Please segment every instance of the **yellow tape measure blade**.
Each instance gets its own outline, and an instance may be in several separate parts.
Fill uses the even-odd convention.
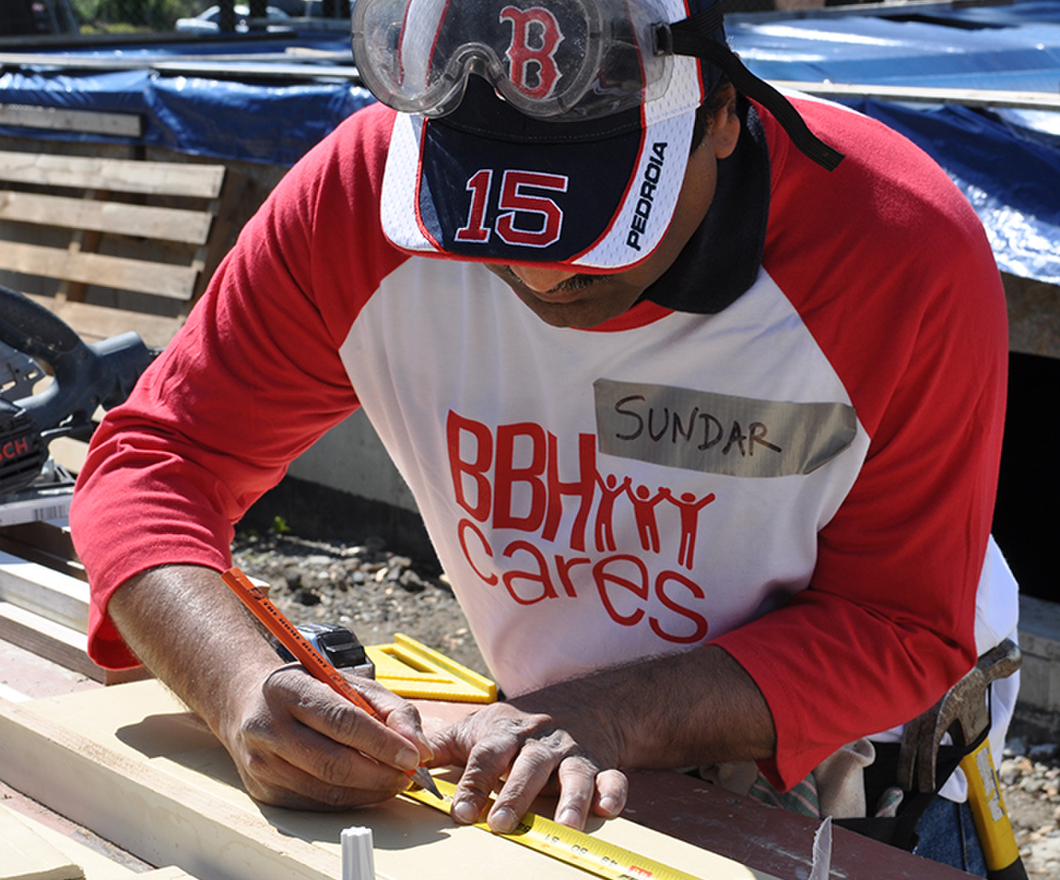
[[[497,835],[608,880],[702,880],[695,876],[586,833],[572,829],[533,813],[527,813],[514,833]],[[406,791],[402,795],[448,813],[456,786],[450,782],[435,776],[435,782],[443,797],[443,801],[420,789]],[[492,833],[483,821],[474,826]]]

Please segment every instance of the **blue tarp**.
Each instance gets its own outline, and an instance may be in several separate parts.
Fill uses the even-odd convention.
[[[755,74],[773,80],[1040,92],[1056,95],[1060,90],[1060,3],[1055,0],[1027,0],[1006,6],[953,10],[940,7],[905,7],[888,16],[844,15],[794,17],[750,17],[728,24],[729,41]],[[1009,109],[974,110],[963,107],[858,100],[845,102],[902,132],[939,161],[975,208],[987,230],[1001,269],[1015,274],[1060,284],[1060,113]]]
[[[164,76],[149,70],[137,70],[81,75],[11,72],[0,76],[0,102],[137,113],[146,120],[142,143],[199,155],[291,165],[341,121],[372,98],[365,90],[345,83],[256,84],[183,76]],[[26,135],[26,130],[0,127],[0,133]]]
[[[874,101],[859,101],[852,106],[905,134],[939,162],[972,204],[985,227],[1000,268],[1013,274],[1060,284],[1060,143],[1041,140],[1032,132],[958,105],[916,110],[903,105]]]
[[[952,9],[947,6],[907,6],[883,13],[865,14],[836,9],[813,13],[731,16],[727,27],[731,43],[756,74],[774,80],[1034,91],[1060,93],[1060,0],[1022,0],[1007,6]],[[207,156],[291,164],[343,119],[370,99],[366,92],[341,80],[295,83],[259,82],[163,74],[145,69],[77,74],[47,67],[23,65],[0,75],[0,102],[138,112],[147,121],[143,142]],[[974,205],[987,228],[1001,268],[1012,273],[1060,284],[1060,113],[1009,109],[985,110],[861,100],[847,103],[901,131],[936,158]],[[349,51],[343,37],[308,34],[297,37],[144,46],[133,50],[53,53],[57,61],[174,57],[239,51],[272,58],[292,45],[339,53]],[[0,128],[0,132],[25,135],[25,130]]]

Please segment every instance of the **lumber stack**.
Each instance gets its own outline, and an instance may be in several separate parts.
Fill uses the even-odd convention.
[[[98,666],[87,656],[87,636],[89,589],[83,568],[77,560],[67,527],[55,523],[37,522],[0,529],[0,638],[53,661],[98,682],[109,684],[143,677],[146,673],[141,669],[117,673]]]
[[[52,309],[88,341],[104,339],[130,329],[136,329],[150,346],[162,348],[177,331],[229,244],[229,230],[214,222],[221,212],[226,169],[224,165],[0,150],[0,269],[11,274],[10,284]],[[52,120],[56,124],[86,125],[86,111],[76,118],[64,114]],[[6,107],[0,115],[32,114],[30,108]],[[46,293],[59,281],[53,296]],[[38,117],[51,118],[42,110]]]

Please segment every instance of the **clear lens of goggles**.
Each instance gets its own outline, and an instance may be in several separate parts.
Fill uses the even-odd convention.
[[[627,109],[663,94],[669,81],[671,56],[654,53],[654,25],[668,21],[658,4],[641,0],[548,0],[547,7],[530,0],[357,0],[352,18],[352,45],[357,66],[366,86],[379,100],[399,111],[437,117],[454,110],[459,104],[470,72],[486,77],[505,99],[529,116],[547,118],[563,114],[565,119],[597,118]]]

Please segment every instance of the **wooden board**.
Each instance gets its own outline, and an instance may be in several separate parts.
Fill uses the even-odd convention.
[[[0,241],[0,264],[5,270],[126,290],[148,293],[180,300],[191,299],[201,266],[187,266],[81,252],[74,252],[35,245]]]
[[[84,874],[82,868],[48,842],[38,833],[5,808],[0,805],[0,880],[83,880]]]
[[[249,822],[245,813],[161,772],[146,761],[127,758],[62,725],[47,721],[25,707],[33,704],[0,704],[0,738],[6,745],[0,752],[0,779],[150,863],[180,865],[184,870],[216,880],[271,880],[336,880],[339,860],[309,843],[288,837],[263,820]]]
[[[108,681],[107,673],[87,656],[87,634],[89,591],[86,580],[57,570],[48,564],[43,564],[0,550],[0,638],[80,673],[96,681]],[[13,536],[41,534],[53,537],[59,550],[61,539],[45,530],[21,530],[13,526]],[[17,542],[9,538],[4,543],[8,546]]]
[[[0,639],[39,656],[101,684],[113,684],[141,680],[151,676],[143,665],[120,670],[109,670],[99,666],[87,654],[87,636],[82,632],[66,627],[47,618],[6,602],[0,602]]]
[[[165,317],[87,303],[64,301],[52,297],[29,294],[29,298],[53,312],[75,330],[86,343],[104,340],[125,332],[137,332],[148,347],[164,348],[186,320],[182,317]]]
[[[1047,92],[1041,92],[983,89],[949,88],[820,82],[788,81],[772,81],[775,87],[835,99],[867,97],[885,101],[951,104],[974,107],[1000,107],[1052,111],[1060,110],[1060,95]]]
[[[215,880],[337,880],[340,875],[340,833],[345,826],[366,825],[373,829],[377,876],[386,880],[496,880],[585,880],[581,871],[473,827],[456,827],[446,814],[400,798],[374,808],[331,815],[269,808],[256,804],[243,791],[230,759],[208,730],[156,682],[142,682],[19,704],[0,704],[0,778],[151,863],[171,862]],[[766,880],[770,876],[623,819],[594,823],[591,833],[709,880]]]
[[[103,70],[109,72],[126,69],[149,69],[172,76],[183,75],[225,79],[232,78],[244,82],[248,79],[282,80],[301,79],[351,80],[355,83],[360,83],[360,73],[356,67],[348,64],[289,63],[285,64],[267,60],[263,63],[259,60],[260,56],[246,54],[239,55],[191,56],[179,58],[172,55],[145,57],[139,55],[123,58],[78,56],[69,66],[81,70]],[[0,65],[41,65],[51,68],[65,68],[63,61],[56,54],[0,52]],[[336,53],[332,56],[336,61],[350,56]],[[313,19],[317,27],[325,23],[328,19]],[[346,30],[344,23],[336,20],[335,27]]]
[[[64,833],[32,818],[0,806],[0,853],[9,833],[19,833],[16,825],[4,823],[4,814],[31,834],[75,872],[71,876],[76,880],[82,877],[86,880],[198,880],[194,876],[175,866],[146,870],[135,870],[115,860],[105,852],[94,849],[70,833]],[[0,866],[0,880],[8,880],[8,874],[3,872],[8,865],[4,864]],[[19,880],[45,880],[47,878],[30,875]],[[69,870],[64,867],[62,875],[64,879]],[[51,880],[59,880],[59,874]]]
[[[153,194],[169,194],[212,199],[220,195],[225,173],[224,165],[111,159],[107,158],[1,151],[0,156],[0,179],[27,184]]]
[[[49,567],[25,560],[11,554],[0,552],[0,600],[26,609],[82,633],[88,633],[89,586],[85,581],[54,570]]]
[[[193,244],[203,244],[207,241],[213,217],[212,212],[176,208],[141,205],[14,191],[0,191],[0,220],[87,230]]]
[[[27,522],[0,528],[0,550],[25,560],[39,563],[52,569],[87,582],[83,566],[77,558],[70,534],[66,517],[59,520]],[[87,442],[64,437],[53,439],[48,449],[57,461],[74,474],[79,472],[87,447]],[[57,444],[63,447],[74,443],[74,448],[65,454],[67,458],[74,458],[76,449],[77,467],[70,466],[55,453]]]
[[[105,672],[88,658],[86,635],[12,603],[0,601],[0,638],[11,643],[101,683],[106,679]]]
[[[21,104],[0,104],[0,123],[7,125],[139,138],[143,132],[143,120],[139,114],[129,113],[89,111]]]

